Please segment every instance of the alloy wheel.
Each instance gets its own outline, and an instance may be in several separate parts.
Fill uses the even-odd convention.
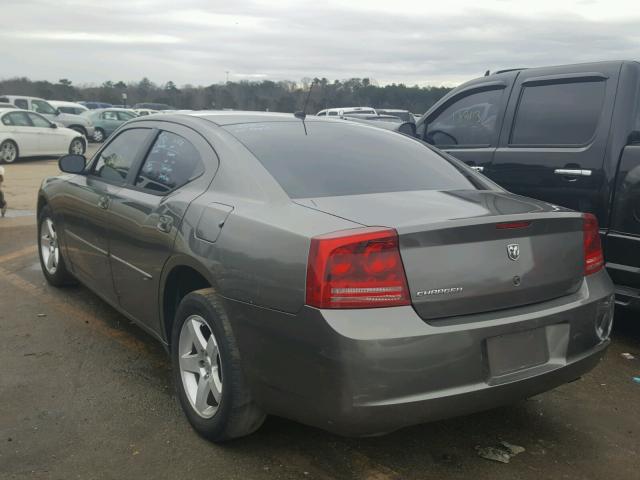
[[[50,275],[54,275],[56,273],[58,266],[60,257],[57,233],[56,232],[53,222],[50,218],[46,217],[43,221],[41,226],[40,247],[43,263],[45,268]]]
[[[93,136],[93,140],[99,143],[103,141],[104,139],[104,134],[102,130],[98,129],[97,128],[94,132]]]
[[[1,145],[0,152],[0,159],[6,163],[11,163],[15,161],[17,156],[17,150],[16,145],[8,141]]]
[[[190,315],[181,327],[178,349],[180,374],[186,395],[192,407],[198,415],[204,418],[210,418],[214,416],[220,406],[223,384],[221,362],[217,341],[211,329],[202,317],[198,315]]]

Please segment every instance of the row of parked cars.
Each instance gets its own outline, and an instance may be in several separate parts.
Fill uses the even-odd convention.
[[[137,104],[135,109],[120,108],[96,102],[88,102],[48,101],[41,98],[15,95],[1,95],[0,100],[0,163],[11,163],[22,157],[49,155],[59,155],[70,152],[83,153],[86,148],[87,141],[102,142],[124,123],[138,116],[149,115],[160,111],[148,107],[167,107],[161,104]],[[98,106],[101,108],[89,108]]]

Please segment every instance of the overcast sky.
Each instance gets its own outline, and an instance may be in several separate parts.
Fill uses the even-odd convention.
[[[369,77],[379,82],[430,85],[454,85],[484,73],[488,69],[557,64],[610,59],[640,59],[640,0],[441,0],[436,2],[405,0],[223,0],[0,0],[2,24],[0,31],[0,78],[19,76],[55,81],[68,77],[76,84],[139,80],[145,76],[158,83],[206,85],[224,80],[228,70],[230,80],[250,79],[293,80],[314,76],[331,78]]]

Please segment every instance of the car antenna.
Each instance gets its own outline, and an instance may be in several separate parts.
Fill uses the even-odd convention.
[[[294,114],[295,117],[300,119],[304,121],[306,117],[306,110],[310,97],[313,87],[317,82],[317,79],[314,79],[311,84],[302,110],[300,111],[296,111]]]

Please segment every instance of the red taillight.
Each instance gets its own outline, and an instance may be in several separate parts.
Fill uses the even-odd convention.
[[[584,257],[584,272],[586,276],[600,271],[603,267],[604,261],[597,218],[592,214],[587,213],[583,215],[583,235]]]
[[[410,305],[410,299],[404,270],[400,256],[397,233],[394,229],[362,228],[331,233],[312,238],[308,262],[306,292],[306,303],[317,308],[365,308]]]

